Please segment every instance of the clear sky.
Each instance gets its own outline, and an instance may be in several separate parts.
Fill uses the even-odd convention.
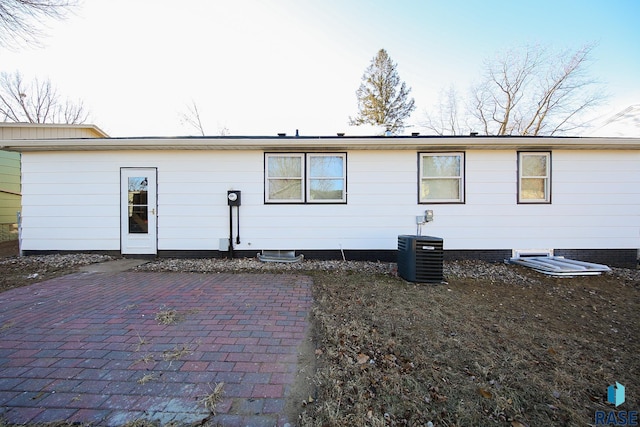
[[[452,84],[462,93],[480,76],[482,61],[506,50],[529,44],[542,44],[554,49],[577,49],[585,44],[596,43],[589,74],[605,83],[610,97],[597,114],[608,116],[640,101],[640,1],[636,0],[421,0],[87,0],[65,21],[50,23],[41,47],[23,47],[14,51],[0,48],[0,71],[19,71],[27,78],[49,78],[64,96],[82,100],[91,114],[89,119],[112,136],[165,136],[197,134],[180,119],[192,101],[197,104],[206,133],[216,135],[225,126],[232,135],[274,135],[282,131],[292,136],[298,128],[301,135],[367,134],[371,132],[347,126],[348,118],[356,113],[357,103],[355,94],[367,65],[382,47],[398,65],[399,77],[410,86],[417,105],[406,132],[419,131],[424,112],[437,102],[438,93]]]

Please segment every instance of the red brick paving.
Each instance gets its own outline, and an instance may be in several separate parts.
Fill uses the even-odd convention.
[[[287,391],[296,374],[297,349],[307,333],[307,315],[312,299],[310,291],[311,279],[305,276],[274,274],[207,274],[126,272],[122,273],[79,273],[0,293],[0,416],[5,422],[19,424],[36,422],[67,421],[114,427],[136,419],[156,420],[162,424],[199,422],[210,415],[199,400],[211,392],[217,383],[224,382],[224,397],[217,407],[218,415],[209,420],[227,426],[277,426],[288,422],[284,413]],[[169,325],[160,325],[154,316],[161,310],[176,310],[179,321]]]

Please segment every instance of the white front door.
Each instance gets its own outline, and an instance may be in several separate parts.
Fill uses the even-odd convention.
[[[157,254],[157,249],[157,168],[121,168],[121,254]]]

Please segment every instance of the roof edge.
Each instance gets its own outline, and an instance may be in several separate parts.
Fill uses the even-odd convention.
[[[640,138],[538,137],[488,137],[484,136],[444,137],[434,136],[354,137],[236,137],[160,137],[48,139],[0,140],[0,149],[10,151],[26,152],[31,151],[97,151],[120,150],[269,150],[283,151],[314,150],[322,151],[333,150],[448,150],[481,149],[485,150],[508,149],[526,150],[531,149],[592,149],[609,150],[613,149],[640,150]]]

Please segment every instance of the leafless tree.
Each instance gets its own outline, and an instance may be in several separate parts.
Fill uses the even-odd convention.
[[[598,82],[588,76],[588,65],[595,45],[586,45],[575,51],[569,50],[554,54],[539,46],[529,46],[519,50],[509,50],[494,60],[484,60],[482,80],[471,89],[465,112],[459,112],[457,94],[450,90],[436,108],[436,113],[428,114],[424,126],[440,135],[460,134],[462,121],[471,130],[482,132],[487,135],[557,135],[570,133],[587,126],[586,113],[603,101],[605,97]]]
[[[192,101],[191,105],[187,106],[187,112],[183,113],[181,116],[182,121],[187,124],[191,126],[197,130],[201,136],[205,136],[205,133],[200,116],[200,113],[197,105],[195,101]]]
[[[186,107],[187,111],[181,114],[180,118],[182,123],[190,126],[197,130],[198,133],[202,136],[206,136],[206,135],[202,121],[200,111],[195,101],[192,101],[192,103]],[[217,134],[220,136],[226,136],[230,135],[229,129],[224,125],[218,124],[218,130]]]
[[[7,47],[11,47],[25,43],[35,43],[42,35],[41,28],[49,18],[58,19],[64,18],[70,10],[78,4],[76,0],[0,0],[0,45]]]
[[[432,132],[440,136],[447,135],[459,135],[463,133],[459,108],[459,96],[454,85],[451,85],[448,90],[440,92],[437,105],[434,113],[425,112],[426,119],[422,125]]]
[[[73,102],[67,99],[62,101],[56,89],[49,79],[43,80],[35,79],[29,83],[25,83],[19,71],[12,74],[6,73],[0,73],[0,120],[8,122],[50,123],[81,124],[87,120],[88,115],[81,101]]]
[[[556,55],[549,54],[546,49],[538,47],[528,47],[521,51],[509,51],[495,61],[485,62],[485,75],[483,81],[472,90],[471,113],[486,135],[548,135],[565,134],[585,126],[584,113],[599,104],[605,98],[596,81],[587,76],[587,67],[594,45],[586,45],[575,51],[563,51]]]
[[[218,128],[218,135],[222,136],[226,136],[230,135],[230,132],[228,128],[224,125],[219,125]]]

